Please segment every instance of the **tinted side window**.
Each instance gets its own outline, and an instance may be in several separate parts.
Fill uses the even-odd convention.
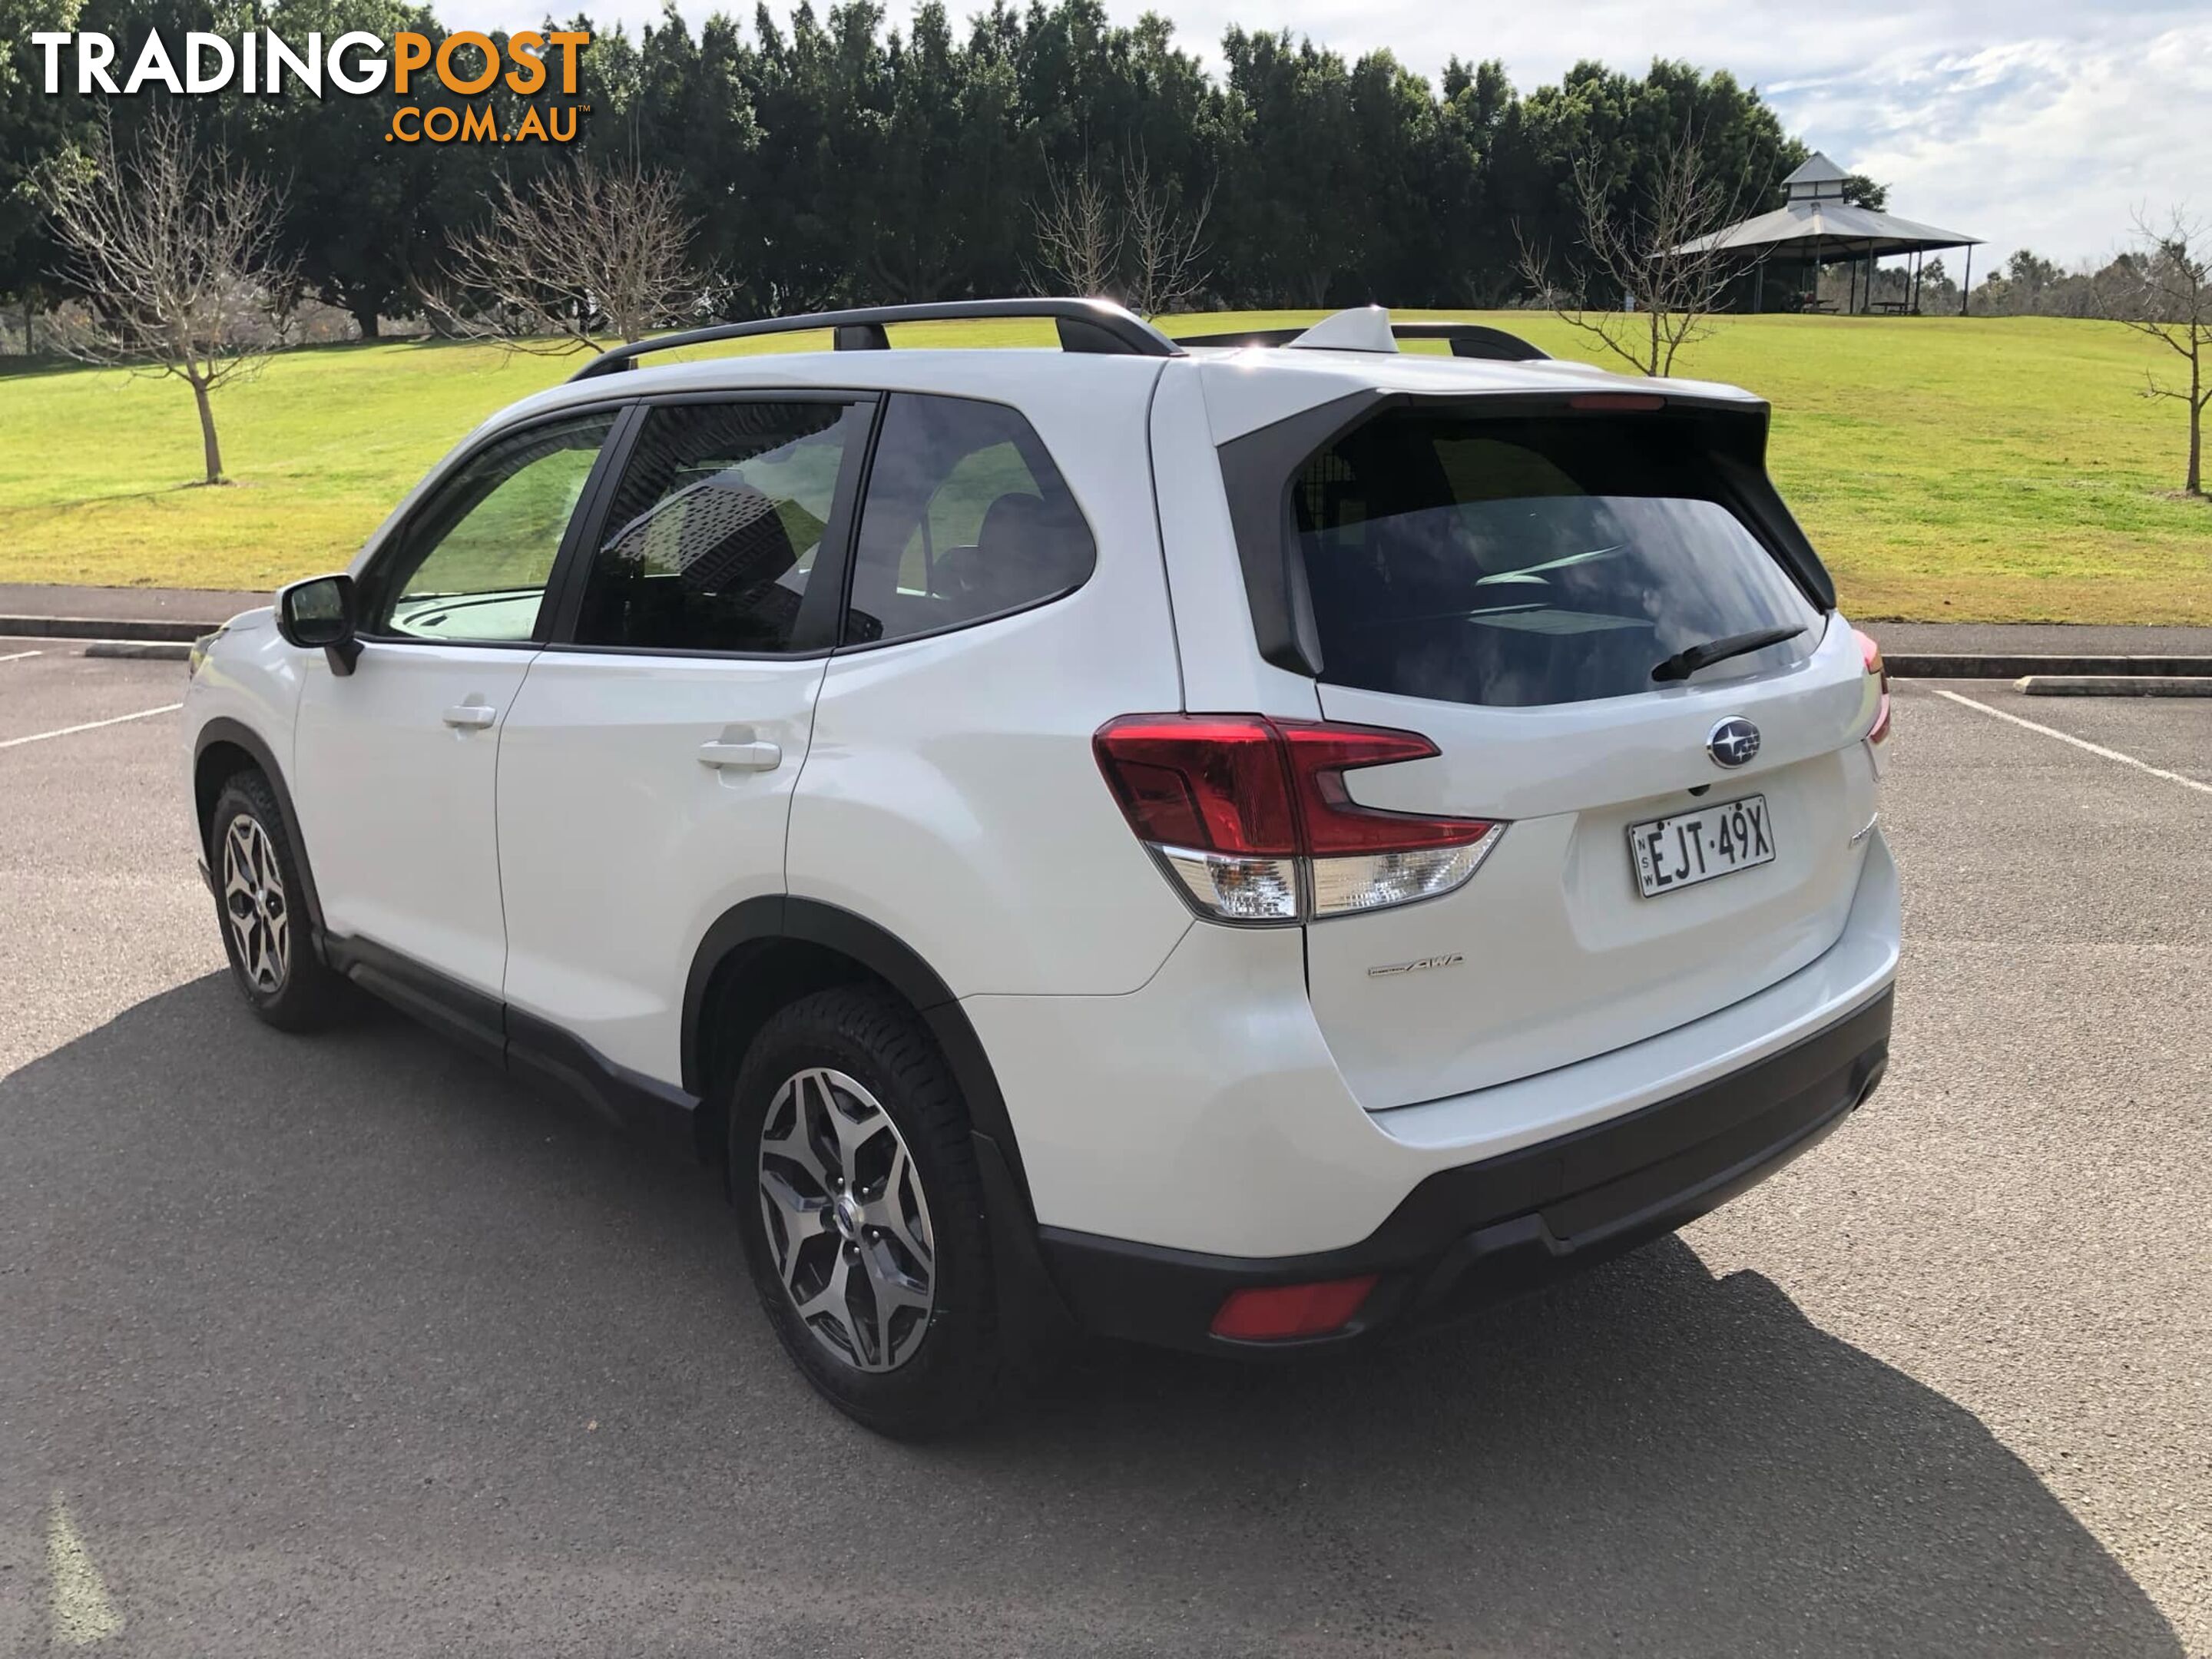
[[[841,471],[866,434],[866,407],[797,400],[658,405],[648,409],[617,489],[587,577],[575,642],[604,647],[764,653],[793,650],[794,630],[832,509]]]
[[[1069,592],[1086,580],[1095,564],[1095,544],[1087,525],[1041,441],[1023,416],[1004,405],[949,398],[898,393],[888,399],[863,508],[844,642],[892,641],[958,627],[1030,606]]]
[[[365,632],[404,638],[487,642],[521,641],[532,638],[545,586],[571,517],[615,417],[611,411],[545,424],[493,444],[462,465],[409,520],[394,545],[366,573]]]

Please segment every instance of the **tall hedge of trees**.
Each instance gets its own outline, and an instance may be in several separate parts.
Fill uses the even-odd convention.
[[[672,10],[636,33],[598,32],[584,56],[585,148],[676,174],[698,230],[691,257],[715,276],[707,308],[732,316],[827,306],[1014,293],[1036,288],[1037,208],[1057,178],[1125,179],[1133,162],[1175,199],[1208,207],[1205,304],[1484,306],[1519,295],[1516,226],[1535,244],[1566,249],[1575,238],[1571,181],[1577,160],[1595,156],[1624,201],[1633,199],[1674,140],[1694,130],[1709,165],[1744,178],[1746,212],[1779,204],[1779,180],[1806,153],[1757,94],[1727,74],[1660,60],[1638,76],[1584,62],[1555,84],[1522,94],[1497,61],[1455,58],[1433,82],[1380,51],[1353,59],[1288,34],[1229,30],[1211,76],[1157,15],[1117,27],[1097,0],[998,1],[960,22],[933,0],[896,28],[872,0],[848,0],[819,15],[802,3],[784,26],[761,9],[748,27],[718,14],[695,32]],[[559,146],[387,143],[393,97],[287,94],[183,100],[205,140],[251,163],[284,191],[284,254],[309,292],[375,331],[380,319],[419,315],[456,239],[479,223],[502,175],[526,195],[532,170],[562,164]],[[85,136],[100,112],[93,100],[40,92],[27,40],[33,28],[101,29],[116,35],[126,66],[148,28],[342,33],[441,30],[427,7],[384,0],[0,0],[0,295],[55,298],[62,261],[21,180]],[[116,100],[118,141],[154,100]]]

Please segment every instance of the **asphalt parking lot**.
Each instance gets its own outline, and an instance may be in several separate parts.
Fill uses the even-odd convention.
[[[234,999],[187,849],[174,714],[179,665],[96,661],[34,640],[0,649],[0,1655],[1020,1654],[2212,1655],[2212,702],[2031,700],[1983,683],[1902,684],[1884,817],[1905,879],[1908,946],[1890,1078],[1873,1103],[1811,1157],[1680,1237],[1468,1327],[1311,1369],[1249,1370],[1144,1353],[1093,1352],[987,1434],[922,1449],[880,1443],[813,1401],[751,1307],[714,1182],[380,1012],[313,1041],[261,1029]]]

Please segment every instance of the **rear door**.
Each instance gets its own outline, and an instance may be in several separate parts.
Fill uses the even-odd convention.
[[[681,1002],[690,964],[705,928],[738,902],[785,891],[785,839],[792,793],[809,746],[817,699],[835,635],[845,540],[873,401],[862,395],[736,394],[647,405],[554,633],[504,724],[498,775],[498,846],[509,942],[504,994],[511,1009],[563,1028],[616,1063],[669,1082],[678,1079]]]
[[[1849,627],[1815,605],[1749,526],[1756,520],[1706,452],[1707,425],[1662,414],[1553,414],[1485,419],[1414,405],[1370,421],[1310,459],[1293,480],[1291,517],[1323,663],[1317,695],[1326,719],[1416,731],[1436,744],[1437,758],[1346,774],[1353,799],[1384,809],[1504,820],[1509,827],[1471,881],[1430,902],[1313,921],[1307,929],[1310,994],[1337,1060],[1370,1109],[1407,1103],[1523,1077],[1645,1038],[1753,994],[1818,957],[1842,931],[1874,802],[1863,662]],[[1789,638],[1698,668],[1679,654],[1699,646],[1794,630]]]

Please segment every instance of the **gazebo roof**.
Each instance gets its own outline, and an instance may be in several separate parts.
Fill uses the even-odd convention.
[[[1784,182],[1792,199],[1801,195],[1830,194],[1841,195],[1840,187],[1849,175],[1822,152],[1816,152],[1785,178]],[[1839,187],[1835,191],[1822,192],[1819,187],[1832,184]]]
[[[1814,257],[1854,254],[1883,255],[1980,245],[1981,239],[1847,203],[1843,197],[1847,173],[1823,153],[1816,152],[1784,179],[1786,205],[1685,243],[1670,252],[1686,254],[1726,249],[1760,254],[1785,249]]]
[[[1689,254],[1716,249],[1761,252],[1788,249],[1809,254],[1871,253],[1880,255],[1980,245],[1982,239],[1832,199],[1798,201],[1681,245],[1672,252]]]

